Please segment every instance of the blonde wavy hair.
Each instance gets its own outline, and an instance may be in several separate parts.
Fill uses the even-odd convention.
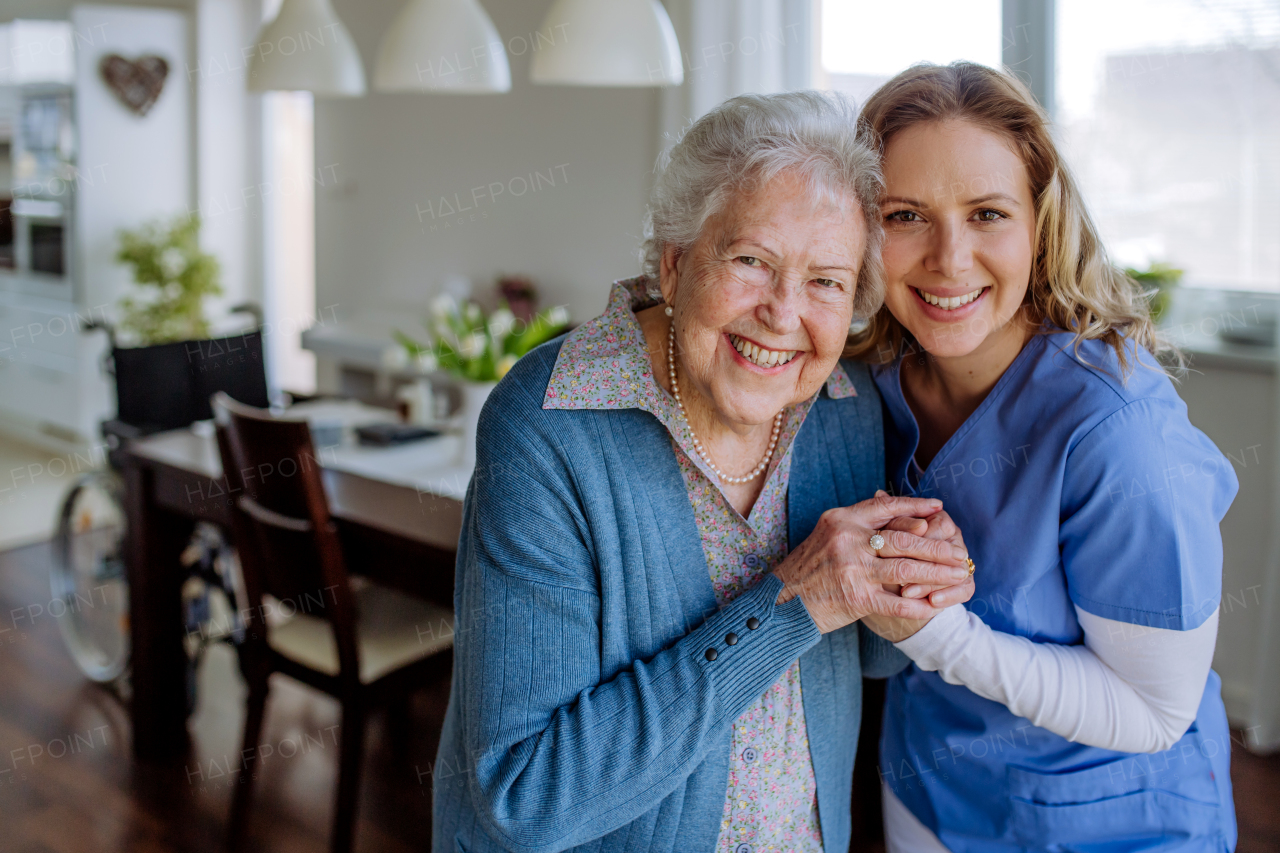
[[[1180,363],[1180,355],[1160,339],[1149,313],[1149,295],[1131,278],[1111,264],[1073,178],[1051,136],[1049,119],[1025,85],[1011,74],[967,61],[943,66],[923,64],[913,66],[881,86],[864,105],[857,123],[858,137],[883,156],[886,145],[897,134],[921,122],[964,120],[1004,137],[1019,156],[1027,171],[1036,212],[1034,259],[1026,300],[1036,321],[1048,321],[1049,327],[1074,333],[1076,350],[1084,340],[1101,340],[1115,351],[1123,379],[1134,369],[1126,344],[1130,340],[1158,356],[1170,356]],[[845,355],[867,361],[888,361],[914,340],[883,305],[871,318],[866,328],[852,336]]]

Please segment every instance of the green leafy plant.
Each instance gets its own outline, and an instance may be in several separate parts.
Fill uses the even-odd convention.
[[[214,256],[201,250],[199,243],[199,216],[187,214],[168,222],[152,223],[134,231],[122,231],[116,260],[132,267],[134,281],[142,291],[141,295],[124,297],[119,304],[122,314],[120,330],[142,345],[207,338],[210,334],[210,325],[204,311],[204,298],[222,294],[219,263]]]
[[[1158,322],[1169,305],[1172,290],[1176,288],[1184,274],[1184,270],[1163,262],[1152,262],[1145,271],[1126,267],[1126,274],[1142,285],[1150,300],[1151,320]]]
[[[560,334],[568,324],[569,316],[566,308],[558,306],[534,314],[527,322],[517,319],[505,303],[488,315],[474,301],[461,304],[448,295],[437,297],[433,302],[431,312],[424,324],[430,336],[429,342],[421,343],[397,329],[395,338],[424,371],[441,369],[470,382],[492,382],[501,379],[521,357],[538,345]]]

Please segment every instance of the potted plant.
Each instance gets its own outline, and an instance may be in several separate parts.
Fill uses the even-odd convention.
[[[181,215],[167,224],[153,223],[138,230],[121,232],[116,260],[132,267],[134,281],[145,293],[141,296],[127,296],[120,301],[122,316],[120,330],[137,343],[143,345],[209,338],[210,326],[204,311],[205,297],[221,295],[219,263],[214,256],[201,250],[199,243],[200,219],[194,215]]]
[[[1179,283],[1185,271],[1163,262],[1152,262],[1145,271],[1126,267],[1126,274],[1143,286],[1150,300],[1150,309],[1152,321],[1158,323],[1170,303],[1172,291]]]
[[[460,413],[463,447],[463,465],[475,465],[475,435],[481,409],[494,386],[513,367],[517,360],[538,345],[560,334],[568,324],[569,316],[566,308],[559,306],[533,313],[527,321],[518,319],[505,302],[488,315],[474,302],[458,303],[452,296],[442,295],[433,300],[430,314],[424,324],[430,339],[424,344],[397,330],[395,336],[423,373],[441,370],[461,380],[463,398]]]
[[[219,262],[201,249],[199,243],[200,220],[194,215],[181,215],[172,220],[152,223],[136,230],[120,232],[116,260],[131,267],[136,289],[120,301],[119,340],[112,336],[109,369],[115,380],[116,422],[138,431],[148,432],[179,428],[212,416],[208,398],[216,390],[230,391],[240,402],[263,407],[269,403],[260,330],[210,340],[211,324],[205,313],[205,298],[221,294]],[[252,313],[262,326],[256,306],[242,305],[231,311]]]

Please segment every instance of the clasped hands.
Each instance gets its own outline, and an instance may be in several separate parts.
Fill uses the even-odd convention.
[[[966,562],[968,555],[960,532],[937,499],[894,497],[882,492],[853,506],[830,509],[821,517],[812,534],[773,571],[786,584],[777,601],[778,605],[799,596],[821,632],[827,633],[859,620],[893,643],[911,636],[945,607],[967,601],[974,593],[974,583]],[[878,531],[886,541],[878,552],[872,549],[869,538]]]

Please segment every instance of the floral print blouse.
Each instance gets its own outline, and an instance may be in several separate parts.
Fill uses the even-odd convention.
[[[723,605],[751,587],[785,557],[788,551],[786,498],[793,440],[813,402],[812,398],[788,410],[761,494],[746,518],[733,508],[702,459],[694,452],[691,432],[673,398],[654,379],[647,343],[634,313],[656,303],[646,293],[644,277],[615,282],[605,314],[575,329],[563,343],[542,404],[548,409],[611,409],[638,408],[654,415],[671,433],[674,451],[686,485],[718,604]],[[816,786],[804,716],[798,661],[735,722],[732,733],[729,777],[717,852],[724,853],[783,853],[824,850],[817,809]],[[838,367],[826,381],[826,390],[833,399],[857,395],[844,369]]]

